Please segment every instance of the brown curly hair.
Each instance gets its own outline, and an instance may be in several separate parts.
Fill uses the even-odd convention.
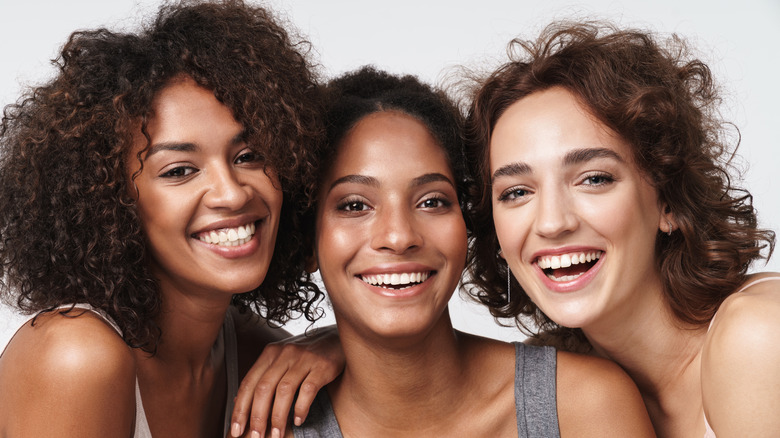
[[[515,317],[519,328],[532,335],[528,321],[544,332],[575,335],[574,344],[584,339],[581,332],[559,327],[539,309],[513,280],[512,301],[507,303],[507,267],[498,254],[499,247],[492,216],[489,164],[489,148],[492,130],[503,112],[513,103],[532,93],[558,86],[568,89],[603,123],[632,145],[634,160],[656,188],[660,201],[667,204],[680,230],[671,236],[658,232],[655,249],[657,266],[662,277],[666,299],[675,316],[686,324],[703,324],[710,320],[723,300],[743,282],[751,262],[762,257],[761,250],[768,249],[767,258],[772,254],[775,236],[772,231],[758,229],[751,196],[747,191],[734,186],[729,175],[733,154],[726,142],[725,125],[718,117],[717,106],[720,101],[708,67],[700,60],[692,59],[684,41],[677,37],[661,40],[646,32],[635,30],[622,30],[605,23],[563,23],[549,25],[536,41],[513,40],[509,45],[510,61],[491,74],[474,93],[466,127],[467,159],[475,183],[470,201],[474,238],[468,261],[469,293],[488,306],[495,317]]]
[[[118,323],[128,344],[154,352],[160,331],[154,321],[159,312],[161,299],[147,261],[148,255],[134,200],[128,194],[127,162],[142,157],[129,154],[139,122],[148,142],[146,128],[154,96],[176,76],[187,75],[212,92],[247,130],[247,143],[260,149],[268,167],[275,170],[285,195],[273,259],[263,284],[255,290],[233,296],[233,303],[243,310],[250,308],[272,321],[285,322],[293,312],[302,312],[313,322],[319,309],[315,306],[322,295],[304,272],[305,258],[300,214],[316,184],[314,166],[322,132],[317,110],[316,81],[305,40],[298,42],[263,8],[248,5],[239,0],[217,2],[186,2],[162,6],[154,21],[137,33],[116,33],[106,29],[73,32],[55,63],[59,73],[50,83],[27,92],[18,102],[5,108],[0,137],[0,295],[26,313],[46,311],[65,304],[87,303],[106,312]]]

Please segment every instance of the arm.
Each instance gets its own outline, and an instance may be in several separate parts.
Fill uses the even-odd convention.
[[[604,359],[563,352],[558,352],[557,385],[557,400],[560,431],[563,438],[572,437],[598,437],[611,436],[656,437],[650,419],[637,387],[627,374],[615,364]]]
[[[57,314],[42,315],[33,326],[27,324],[17,333],[0,360],[0,428],[7,436],[24,437],[50,436],[53,432],[60,437],[131,437],[135,416],[135,368],[133,354],[116,332],[90,311],[76,317],[67,317]]]
[[[231,436],[251,436],[251,432],[255,431],[261,436],[265,436],[269,418],[272,429],[278,429],[280,437],[285,435],[289,413],[294,401],[294,423],[299,424],[305,420],[310,406],[319,390],[338,376],[344,368],[344,356],[335,326],[321,329],[307,335],[301,335],[281,341],[268,343],[242,380],[236,399],[231,421]],[[265,345],[266,341],[259,343],[255,340],[255,345]]]
[[[741,437],[745,436],[758,437],[776,436],[780,430],[780,381],[780,299],[780,281],[771,281],[755,285],[743,292],[729,297],[722,305],[708,335],[702,354],[702,399],[706,416],[718,438]]]

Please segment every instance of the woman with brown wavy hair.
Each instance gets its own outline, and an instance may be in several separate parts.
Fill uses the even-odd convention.
[[[222,436],[243,433],[230,416],[240,377],[246,374],[264,346],[287,335],[265,321],[283,322],[297,311],[313,320],[320,293],[303,271],[302,232],[296,212],[314,186],[313,161],[321,130],[312,94],[316,87],[306,56],[267,11],[235,0],[216,3],[184,3],[162,7],[155,21],[139,33],[117,33],[104,29],[74,32],[62,50],[57,77],[6,108],[0,133],[0,255],[3,298],[36,315],[15,334],[0,359],[0,436],[192,436]],[[306,353],[279,365],[285,371],[272,373],[288,383],[306,381],[302,399],[335,376],[340,365]],[[275,402],[289,407],[295,391],[287,383]]]
[[[536,42],[512,41],[512,58],[481,83],[473,98],[467,128],[468,156],[475,180],[471,216],[475,236],[468,266],[473,295],[491,308],[494,316],[515,317],[520,328],[540,327],[530,340],[609,358],[621,365],[638,384],[659,437],[732,436],[776,436],[780,428],[780,368],[780,295],[778,274],[746,274],[751,262],[774,250],[774,232],[759,229],[749,193],[736,187],[729,173],[731,156],[725,124],[718,119],[718,97],[707,65],[691,57],[684,42],[677,38],[662,41],[647,32],[617,29],[607,24],[551,24]]]

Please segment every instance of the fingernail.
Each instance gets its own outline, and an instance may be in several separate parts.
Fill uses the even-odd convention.
[[[252,431],[251,436],[253,438],[260,438],[260,433],[256,431]]]
[[[242,433],[241,429],[241,425],[237,422],[234,422],[231,427],[231,436],[234,437],[240,437],[241,433]]]
[[[281,433],[279,429],[278,428],[274,428],[272,431],[272,438],[281,438]]]
[[[295,418],[294,416],[294,424],[297,426],[301,426],[303,422],[303,419],[300,417],[296,416]]]

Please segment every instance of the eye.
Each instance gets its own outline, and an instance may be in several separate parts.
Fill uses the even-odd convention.
[[[197,172],[196,168],[189,166],[179,166],[172,168],[160,175],[160,177],[167,178],[179,178],[187,176]]]
[[[510,202],[517,201],[521,200],[532,193],[527,189],[522,187],[513,187],[504,191],[499,195],[498,200],[500,202]]]
[[[235,160],[236,164],[247,163],[254,163],[263,161],[262,155],[256,151],[249,149],[242,152]]]
[[[452,206],[452,202],[447,199],[439,195],[435,195],[430,197],[423,200],[418,206],[419,208],[430,209],[435,209],[448,208]]]
[[[616,180],[609,174],[605,173],[595,173],[587,175],[582,181],[582,184],[586,185],[595,186],[602,186],[610,184]]]
[[[355,199],[348,199],[337,205],[337,210],[341,211],[350,212],[357,212],[366,211],[370,209],[368,205],[361,200]]]

